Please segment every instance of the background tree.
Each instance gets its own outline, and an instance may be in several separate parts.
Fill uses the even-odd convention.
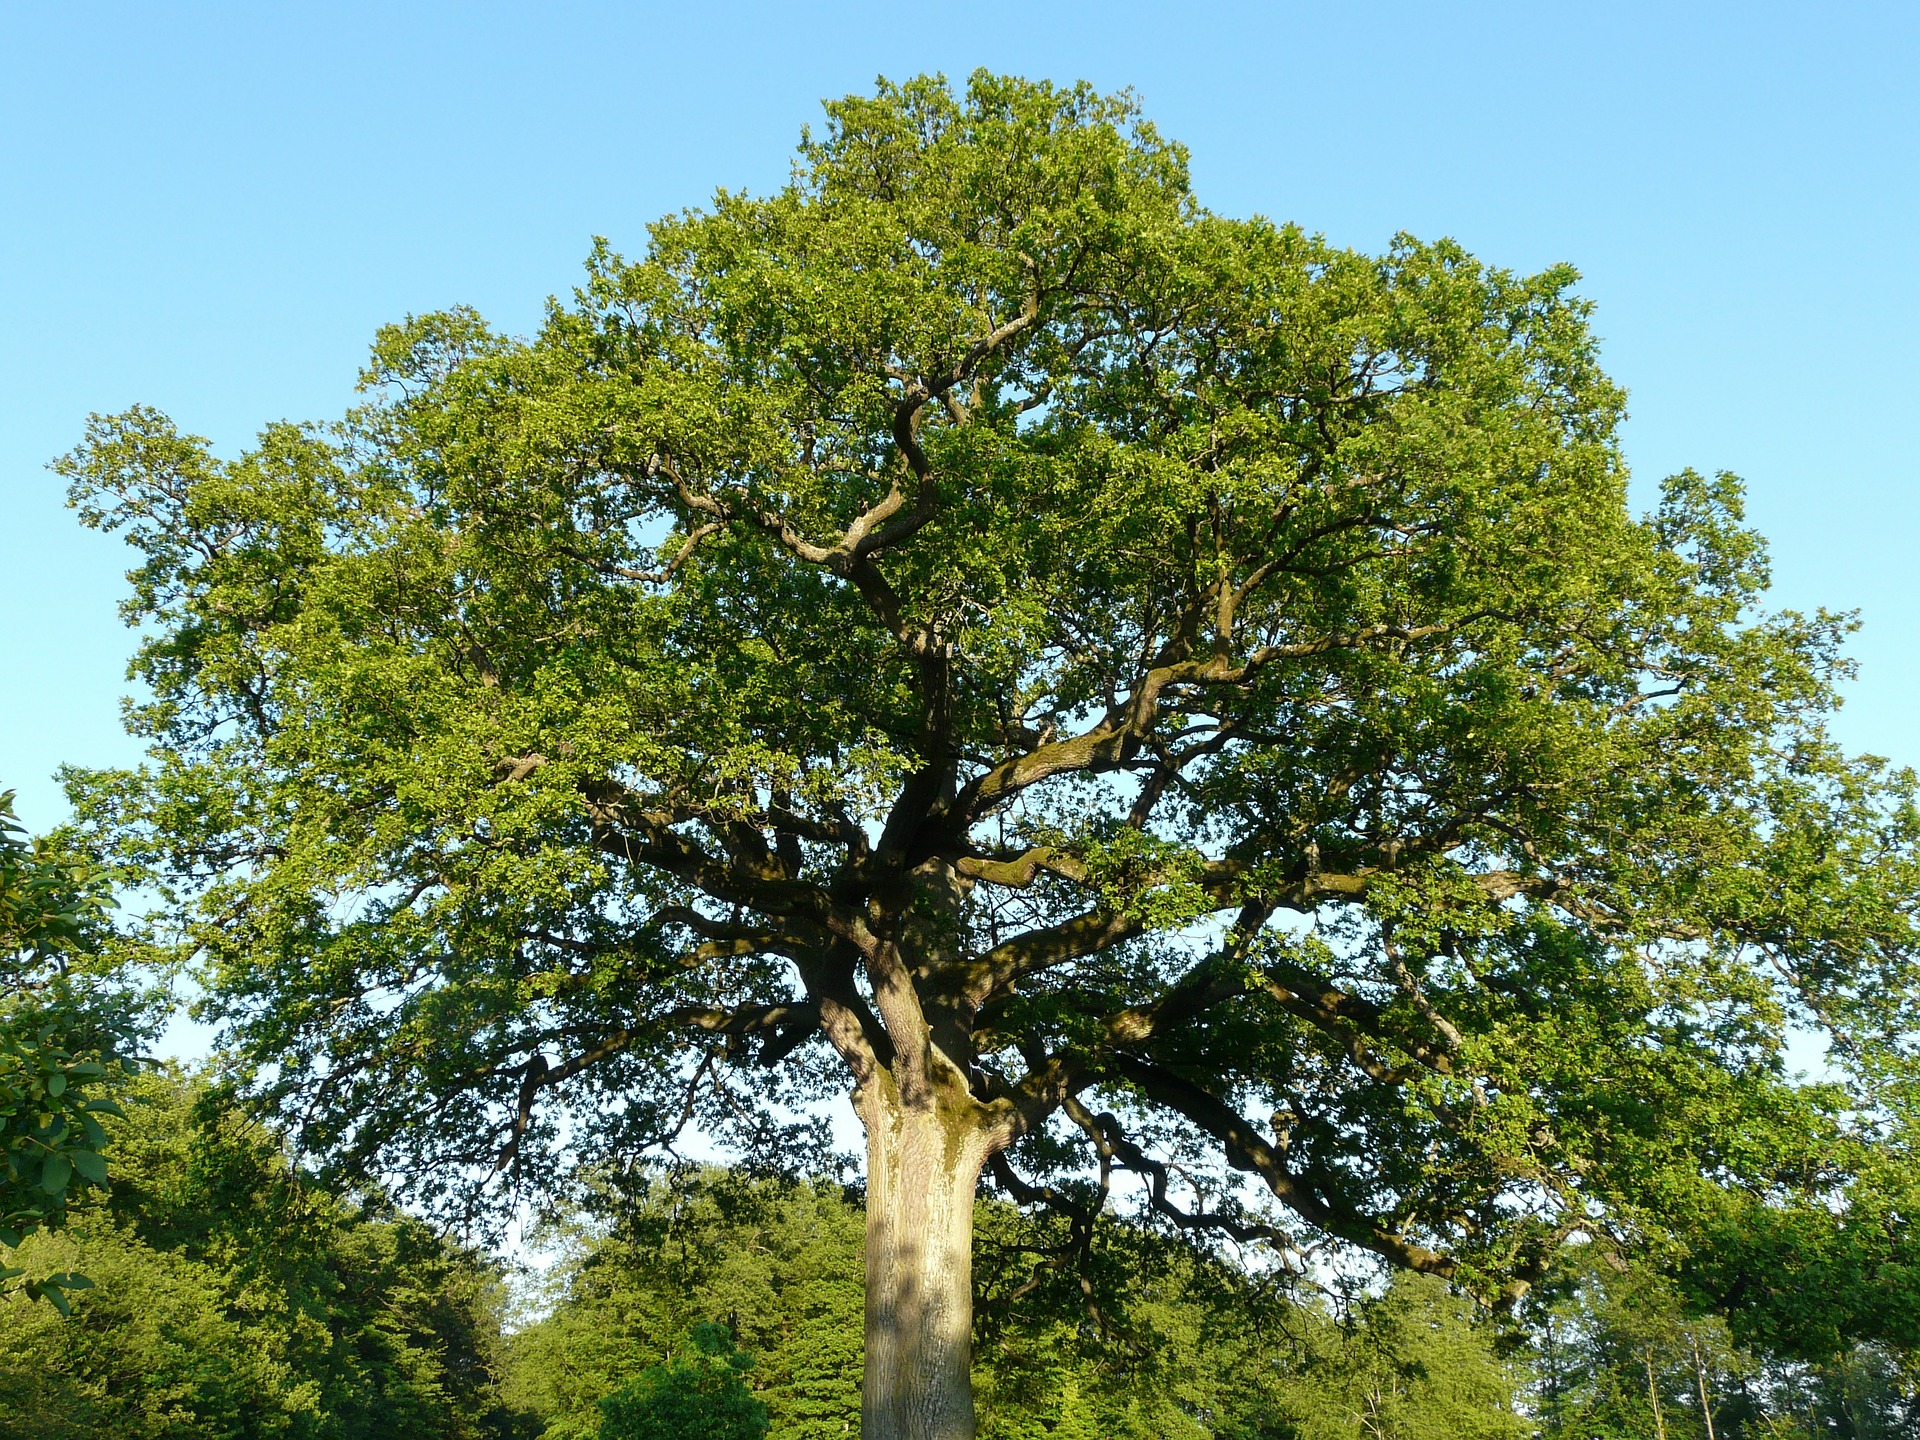
[[[107,1180],[103,1116],[118,1114],[116,1103],[101,1090],[113,1071],[132,1066],[131,1048],[138,1042],[137,1009],[123,986],[107,983],[101,951],[107,936],[105,887],[91,868],[47,841],[29,841],[14,812],[12,791],[0,792],[0,1157],[0,1247],[18,1246],[26,1234],[63,1223],[71,1197]],[[0,1264],[0,1293],[13,1281],[65,1312],[67,1290],[86,1287],[87,1278],[65,1271],[23,1279],[19,1268]]]
[[[0,1300],[0,1436],[14,1440],[433,1440],[503,1440],[527,1433],[496,1393],[503,1352],[504,1285],[492,1267],[387,1208],[322,1191],[293,1171],[276,1136],[221,1105],[203,1082],[157,1073],[117,1087],[128,1114],[107,1120],[115,1166],[110,1193],[75,1213],[65,1230],[34,1234],[6,1256],[32,1276],[81,1269],[95,1284],[72,1297],[69,1319],[19,1296]]]
[[[333,432],[278,425],[231,462],[146,409],[98,422],[61,467],[86,520],[131,539],[149,768],[75,780],[81,813],[185,923],[217,1016],[310,1149],[454,1189],[495,1165],[533,1185],[579,1157],[632,1151],[699,1122],[775,1155],[781,1114],[850,1082],[867,1139],[865,1436],[969,1437],[970,1221],[979,1177],[1079,1224],[1128,1172],[1167,1218],[1289,1248],[1327,1237],[1489,1294],[1519,1294],[1568,1236],[1683,1238],[1745,1197],[1842,1196],[1913,1034],[1913,781],[1839,752],[1824,732],[1845,621],[1761,610],[1767,570],[1731,478],[1674,477],[1652,517],[1628,514],[1618,391],[1601,373],[1570,269],[1523,278],[1410,238],[1365,257],[1285,226],[1212,216],[1190,194],[1185,158],[1122,98],[978,75],[963,96],[929,79],[832,104],[784,190],[661,221],[638,262],[597,251],[582,291],[521,342],[456,311],[383,331],[367,379],[375,397]],[[1822,1029],[1856,1091],[1791,1083],[1782,1045],[1791,1021]],[[1210,1161],[1263,1186],[1271,1217],[1184,1187]]]
[[[725,1326],[709,1322],[694,1326],[691,1355],[675,1355],[665,1363],[646,1367],[632,1384],[600,1402],[599,1440],[763,1440],[768,1430],[768,1408],[749,1391],[743,1375],[752,1367],[752,1357],[736,1348]]]
[[[784,1183],[723,1171],[641,1171],[542,1232],[541,1247],[558,1253],[541,1286],[527,1298],[535,1316],[513,1334],[507,1393],[518,1408],[542,1417],[546,1440],[573,1440],[598,1433],[600,1400],[634,1384],[641,1371],[686,1350],[697,1324],[720,1323],[756,1361],[749,1378],[779,1440],[837,1440],[859,1421],[862,1356],[862,1217],[859,1204],[830,1183]]]
[[[1920,1388],[1912,1357],[1875,1342],[1844,1345],[1808,1360],[1794,1347],[1766,1349],[1738,1342],[1743,1317],[1702,1314],[1673,1281],[1640,1264],[1615,1264],[1587,1254],[1569,1258],[1549,1280],[1525,1316],[1536,1370],[1533,1406],[1545,1440],[1604,1440],[1665,1436],[1669,1440],[1809,1440],[1819,1435],[1859,1439],[1920,1435]],[[1796,1279],[1782,1272],[1774,1280],[1787,1289]],[[1843,1296],[1836,1302],[1843,1311],[1853,1300]],[[1799,1314],[1813,1307],[1796,1302]]]
[[[1432,1276],[1401,1276],[1384,1294],[1359,1297],[1345,1316],[1333,1320],[1308,1314],[1308,1349],[1282,1389],[1282,1408],[1299,1440],[1521,1440],[1534,1430],[1514,1405],[1518,1374],[1496,1354],[1497,1333],[1491,1325],[1476,1326],[1472,1307]]]

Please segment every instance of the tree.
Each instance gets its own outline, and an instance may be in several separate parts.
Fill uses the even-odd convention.
[[[1571,269],[1521,277],[1412,238],[1366,257],[1284,225],[1210,215],[1190,193],[1185,156],[1121,98],[979,74],[961,96],[928,79],[833,103],[785,189],[662,220],[639,261],[596,249],[583,289],[523,342],[455,310],[381,332],[363,405],[333,430],[277,425],[231,461],[146,408],[98,421],[60,466],[86,521],[130,539],[149,767],[75,779],[74,798],[98,840],[169,898],[229,1036],[313,1151],[411,1178],[435,1202],[497,1166],[523,1185],[708,1124],[769,1159],[813,1133],[778,1121],[848,1080],[867,1141],[865,1435],[871,1440],[969,1437],[970,1216],[981,1175],[1022,1203],[1096,1204],[1048,1174],[1133,1175],[1166,1217],[1284,1248],[1330,1239],[1494,1296],[1519,1294],[1569,1235],[1679,1241],[1734,1194],[1842,1196],[1878,1081],[1910,1062],[1916,819],[1911,775],[1841,754],[1824,729],[1848,621],[1761,610],[1767,567],[1731,477],[1674,476],[1651,517],[1628,513],[1619,390],[1602,375]],[[1791,1083],[1782,1048],[1789,1022],[1824,1028],[1860,1093]],[[1269,1217],[1241,1189],[1185,1190],[1209,1156],[1264,1189]]]
[[[1724,1318],[1698,1313],[1670,1280],[1642,1266],[1571,1256],[1530,1300],[1527,1313],[1536,1363],[1535,1407],[1545,1440],[1592,1440],[1596,1437],[1666,1437],[1670,1440],[1813,1440],[1814,1436],[1889,1437],[1920,1433],[1912,1359],[1876,1343],[1855,1344],[1810,1362],[1792,1353],[1742,1347]]]
[[[490,1265],[375,1203],[324,1192],[291,1169],[277,1136],[232,1111],[204,1081],[161,1072],[116,1085],[128,1115],[107,1120],[115,1163],[111,1191],[60,1231],[29,1236],[12,1258],[32,1274],[83,1268],[96,1283],[73,1297],[68,1318],[19,1297],[0,1299],[0,1434],[11,1440],[275,1440],[504,1440],[524,1432],[496,1395],[505,1289]]]
[[[100,1089],[111,1071],[134,1065],[129,1052],[136,1039],[135,1009],[124,990],[106,983],[94,958],[106,934],[104,890],[96,873],[52,843],[27,840],[14,812],[14,791],[0,792],[0,1156],[0,1246],[17,1246],[27,1234],[64,1223],[70,1198],[108,1179],[102,1116],[118,1113],[116,1103]],[[62,1271],[22,1281],[26,1290],[65,1312],[67,1291],[89,1285],[85,1276]],[[22,1270],[0,1264],[0,1283],[20,1280]]]
[[[1476,1324],[1472,1306],[1431,1276],[1403,1275],[1381,1294],[1357,1297],[1340,1319],[1308,1316],[1306,1353],[1282,1389],[1282,1410],[1289,1428],[1281,1432],[1302,1440],[1515,1440],[1534,1433],[1513,1406],[1516,1377],[1496,1356],[1494,1327]]]
[[[1557,1303],[1544,1308],[1535,1323],[1551,1347],[1543,1358],[1543,1417],[1552,1436],[1645,1435],[1670,1440],[1728,1440],[1730,1417],[1724,1413],[1729,1384],[1758,1373],[1759,1364],[1730,1345],[1725,1325],[1715,1317],[1690,1314],[1666,1279],[1634,1264],[1618,1272],[1604,1263],[1567,1267],[1551,1287],[1562,1292]]]
[[[726,1326],[705,1322],[693,1328],[693,1356],[677,1356],[664,1365],[649,1366],[632,1385],[602,1401],[601,1440],[764,1440],[768,1426],[768,1408],[753,1396],[743,1378],[753,1359],[735,1347]]]
[[[684,1350],[698,1325],[724,1322],[731,1336],[755,1357],[751,1385],[780,1440],[840,1440],[859,1419],[862,1315],[861,1210],[835,1184],[779,1182],[720,1170],[685,1172],[645,1168],[543,1232],[539,1248],[558,1254],[539,1304],[540,1318],[519,1328],[512,1338],[508,1393],[522,1408],[543,1418],[547,1440],[597,1434],[599,1401],[634,1384],[642,1370]]]

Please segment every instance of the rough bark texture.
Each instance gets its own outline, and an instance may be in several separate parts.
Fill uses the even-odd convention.
[[[866,1258],[866,1350],[861,1433],[864,1440],[974,1440],[975,1420],[970,1372],[972,1214],[977,1183],[991,1145],[966,1100],[959,1104],[937,1094],[918,1104],[904,1104],[891,1076],[883,1073],[854,1096],[868,1139]]]

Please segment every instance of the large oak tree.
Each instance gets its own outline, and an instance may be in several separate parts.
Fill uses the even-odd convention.
[[[424,1196],[497,1168],[530,1183],[706,1125],[773,1148],[793,1107],[850,1082],[867,1141],[867,1440],[969,1437],[970,1211],[983,1172],[1011,1197],[1085,1217],[1122,1171],[1174,1222],[1295,1246],[1338,1241],[1493,1294],[1521,1290],[1569,1237],[1676,1237],[1747,1206],[1844,1195],[1846,1159],[1897,1062],[1912,976],[1915,824],[1905,777],[1844,756],[1824,733],[1846,621],[1761,610],[1766,562],[1730,478],[1674,477],[1649,518],[1629,513],[1619,390],[1602,374],[1571,270],[1521,277],[1411,238],[1369,257],[1273,222],[1216,217],[1193,199],[1184,156],[1120,98],[979,75],[963,95],[925,80],[832,104],[784,190],[662,220],[638,262],[597,250],[583,288],[523,341],[456,310],[382,332],[361,408],[332,429],[275,426],[233,461],[144,408],[99,422],[63,465],[87,520],[131,539],[148,768],[80,780],[82,811],[167,898],[231,1039],[312,1150],[410,1178]],[[1793,1082],[1783,1047],[1796,1025],[1824,1033],[1857,1092]],[[1271,1214],[1187,1180],[1209,1156],[1271,1194]]]

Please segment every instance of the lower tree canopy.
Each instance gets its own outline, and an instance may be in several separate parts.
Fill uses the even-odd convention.
[[[232,460],[148,408],[98,420],[60,468],[86,521],[129,538],[147,767],[72,777],[83,823],[167,908],[166,940],[199,966],[211,1010],[307,1148],[451,1199],[487,1172],[547,1185],[578,1159],[630,1153],[700,1125],[771,1157],[816,1137],[802,1106],[852,1083],[869,1142],[869,1344],[916,1327],[962,1346],[966,1219],[976,1178],[1084,1227],[1126,1172],[1167,1219],[1299,1253],[1331,1241],[1510,1299],[1571,1239],[1689,1243],[1745,1209],[1840,1211],[1901,1107],[1915,1034],[1914,777],[1843,753],[1826,732],[1848,619],[1765,610],[1766,560],[1732,477],[1673,476],[1650,516],[1629,513],[1620,390],[1604,376],[1571,269],[1516,276],[1440,241],[1360,255],[1286,224],[1214,216],[1190,192],[1186,157],[1120,97],[980,75],[963,92],[923,79],[830,104],[784,189],[661,220],[638,260],[596,248],[582,288],[519,340],[458,309],[383,330],[356,410],[332,427],[277,425]],[[1829,1078],[1797,1082],[1786,1049],[1796,1029],[1827,1043]],[[902,1410],[873,1435],[963,1433]],[[1193,1188],[1211,1165],[1243,1173],[1240,1188]],[[878,1294],[912,1265],[939,1282]]]
[[[863,1216],[854,1187],[680,1166],[632,1172],[540,1234],[553,1263],[511,1308],[494,1268],[375,1202],[325,1191],[295,1173],[272,1131],[244,1121],[202,1081],[165,1073],[114,1084],[127,1113],[107,1120],[114,1179],[57,1232],[40,1232],[5,1258],[39,1274],[77,1267],[97,1281],[72,1297],[70,1319],[18,1294],[0,1300],[0,1435],[15,1440],[612,1440],[601,1401],[635,1419],[752,1432],[764,1405],[768,1440],[846,1440],[860,1416]],[[1920,1433],[1911,1357],[1865,1345],[1814,1368],[1738,1347],[1723,1321],[1688,1313],[1674,1287],[1641,1269],[1576,1263],[1560,1267],[1511,1322],[1498,1322],[1430,1276],[1401,1276],[1377,1293],[1329,1296],[1271,1269],[1251,1274],[1182,1234],[1104,1218],[1074,1268],[1048,1261],[1072,1245],[1071,1223],[993,1201],[976,1211],[980,1303],[974,1352],[984,1440],[1510,1440],[1591,1440],[1596,1435],[1704,1440],[1703,1394],[1716,1440],[1891,1440]],[[727,1342],[711,1345],[739,1385],[694,1360],[703,1325],[725,1330],[755,1357],[751,1368],[726,1364]]]
[[[974,1360],[983,1440],[1216,1440],[1521,1440],[1526,1360],[1484,1313],[1431,1277],[1402,1276],[1378,1295],[1333,1298],[1274,1271],[1251,1274],[1165,1227],[1102,1220],[1079,1267],[1050,1266],[1044,1257],[1070,1243],[1069,1224],[1052,1215],[1023,1216],[999,1199],[976,1211],[979,1293]],[[537,1297],[540,1316],[511,1337],[507,1398],[542,1421],[541,1440],[591,1440],[604,1396],[634,1391],[642,1372],[684,1352],[700,1323],[724,1322],[756,1360],[746,1378],[770,1415],[769,1440],[845,1440],[860,1416],[862,1213],[851,1186],[757,1178],[740,1171],[659,1166],[595,1195],[543,1238],[557,1256]]]

